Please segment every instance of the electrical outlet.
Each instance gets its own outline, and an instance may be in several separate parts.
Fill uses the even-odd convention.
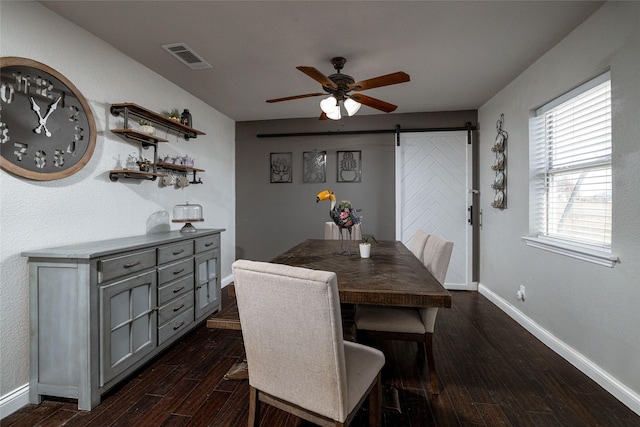
[[[520,285],[520,287],[516,294],[516,298],[520,301],[524,301],[525,299],[525,285]]]

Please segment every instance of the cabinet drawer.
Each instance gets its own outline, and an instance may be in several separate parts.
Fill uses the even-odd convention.
[[[188,275],[177,280],[169,283],[165,284],[158,289],[158,305],[161,306],[172,299],[193,290],[194,286],[194,275]]]
[[[100,260],[98,264],[99,278],[99,282],[105,282],[115,278],[138,272],[156,266],[156,252],[154,248],[149,250],[128,253]]]
[[[158,325],[162,325],[173,318],[179,315],[193,307],[194,301],[194,296],[192,291],[179,297],[160,307],[158,311]]]
[[[171,264],[158,268],[158,280],[159,286],[169,282],[182,277],[193,273],[194,268],[193,259],[189,257],[188,259]]]
[[[194,312],[193,307],[191,307],[184,312],[162,326],[158,329],[158,333],[159,345],[163,343],[168,340],[174,336],[182,333],[182,331],[186,330],[193,321],[194,317]]]
[[[195,239],[195,252],[198,253],[208,250],[220,247],[220,234],[214,234]]]
[[[180,259],[193,255],[194,247],[192,239],[187,241],[175,244],[158,248],[158,264],[163,264]]]

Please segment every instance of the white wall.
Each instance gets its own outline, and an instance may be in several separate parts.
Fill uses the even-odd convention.
[[[0,55],[26,57],[45,63],[61,73],[75,84],[89,102],[95,117],[98,133],[95,151],[90,161],[80,172],[61,180],[45,182],[28,181],[0,171],[0,259],[1,263],[0,296],[0,408],[12,391],[21,390],[29,381],[29,366],[28,279],[26,259],[20,256],[22,251],[82,242],[145,234],[147,218],[155,212],[165,210],[171,214],[173,206],[186,202],[202,204],[205,222],[193,224],[200,228],[225,228],[222,238],[222,275],[228,280],[235,250],[235,122],[85,31],[35,2],[1,2],[0,7]],[[110,132],[122,120],[109,115],[110,103],[133,102],[158,113],[173,108],[189,108],[196,128],[207,134],[188,141],[169,136],[170,143],[161,143],[159,154],[189,154],[205,172],[200,174],[204,185],[192,185],[182,190],[161,186],[158,181],[109,181],[107,170],[115,168],[117,156],[124,162],[129,154],[140,150],[138,145],[123,140]],[[181,224],[172,225],[171,229],[179,229]],[[6,416],[6,406],[0,416]]]
[[[640,208],[640,143],[640,2],[608,2],[566,38],[537,61],[479,110],[481,203],[483,223],[481,234],[480,289],[531,330],[633,409],[640,414],[640,230],[638,219]],[[612,269],[526,246],[521,237],[529,235],[528,119],[532,110],[602,72],[611,68],[613,107],[613,251],[622,261]],[[495,156],[490,149],[496,137],[495,124],[503,112],[505,117],[503,129],[509,133],[508,150],[508,209],[501,211],[490,207],[494,192],[491,188],[495,173],[490,169]],[[526,301],[516,301],[516,292],[520,284],[526,285]]]

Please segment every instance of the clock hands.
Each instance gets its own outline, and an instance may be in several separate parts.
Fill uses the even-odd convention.
[[[40,112],[40,108],[35,101],[33,97],[30,97],[31,102],[33,111],[35,111],[39,118],[39,126],[33,130],[35,133],[39,134],[42,132],[42,128],[44,128],[46,137],[50,137],[52,135],[46,126],[47,120],[50,115],[56,110],[58,102],[62,99],[59,97],[54,103],[50,105],[47,113],[44,118],[42,116]]]

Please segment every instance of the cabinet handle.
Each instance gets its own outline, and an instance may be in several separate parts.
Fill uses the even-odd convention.
[[[180,250],[175,251],[174,250],[173,255],[177,255],[183,253],[184,251],[184,249],[180,249]]]
[[[184,289],[185,288],[183,285],[182,287],[176,288],[173,289],[173,293],[177,293]]]
[[[208,242],[207,244],[206,242],[204,246],[207,247],[211,246],[215,243],[213,242]]]
[[[182,268],[182,269],[174,271],[173,274],[175,275],[179,274],[184,271],[184,268]]]
[[[185,305],[184,303],[179,306],[174,308],[173,310],[174,312],[178,311],[184,307]]]
[[[126,269],[128,269],[136,266],[140,264],[140,261],[137,261],[132,263],[126,264],[123,267]]]
[[[176,324],[173,328],[173,330],[176,330],[180,328],[184,325],[185,322],[183,321],[177,325]]]

